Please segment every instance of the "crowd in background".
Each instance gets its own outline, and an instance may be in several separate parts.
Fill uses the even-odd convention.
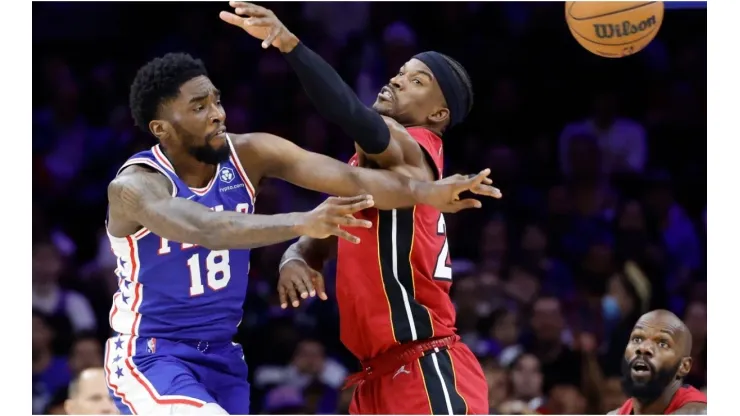
[[[616,60],[599,58],[582,49],[572,38],[564,22],[562,3],[267,3],[293,32],[334,66],[365,102],[371,104],[380,88],[413,53],[433,49],[450,55],[465,65],[473,80],[476,104],[467,122],[445,135],[445,174],[474,172],[488,166],[505,199],[484,201],[484,209],[446,216],[455,283],[451,295],[456,306],[458,333],[479,357],[488,380],[491,413],[607,413],[624,400],[619,381],[620,362],[632,326],[641,313],[657,307],[670,309],[682,317],[692,332],[694,365],[686,383],[706,389],[706,10],[668,10],[658,38],[637,56]],[[33,3],[33,411],[59,414],[69,380],[85,368],[102,365],[102,341],[109,336],[107,317],[116,283],[115,264],[104,228],[107,184],[128,156],[154,144],[154,139],[135,129],[127,106],[128,88],[137,68],[153,57],[172,51],[185,51],[203,59],[216,86],[222,90],[229,132],[265,131],[288,138],[303,147],[347,161],[353,152],[352,139],[319,117],[278,51],[261,49],[258,41],[218,20],[219,3]],[[254,250],[244,317],[236,340],[243,345],[251,373],[253,413],[347,414],[351,391],[339,391],[345,376],[359,365],[339,343],[337,309],[333,299],[333,265],[326,270],[329,301],[311,300],[297,310],[280,310],[276,293],[277,265],[287,243]],[[263,214],[310,210],[325,197],[272,179],[261,184],[256,211]]]

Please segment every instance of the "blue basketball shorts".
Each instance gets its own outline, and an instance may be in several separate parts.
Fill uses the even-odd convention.
[[[126,335],[120,335],[107,340],[105,351],[105,372],[108,389],[121,414],[197,414],[206,409],[217,409],[216,413],[225,411],[229,414],[249,414],[250,389],[247,379],[248,371],[241,346],[230,342],[210,343],[203,341],[176,341],[160,338],[148,338]]]

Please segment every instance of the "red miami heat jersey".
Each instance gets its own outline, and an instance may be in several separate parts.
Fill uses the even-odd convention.
[[[668,406],[665,410],[663,414],[671,414],[680,409],[684,406],[690,403],[707,403],[707,396],[703,393],[692,386],[681,386],[678,390],[677,390]],[[630,398],[618,409],[616,414],[621,415],[630,415],[633,411],[633,399]]]
[[[349,231],[361,239],[361,244],[354,244],[339,238],[337,260],[337,298],[340,315],[340,337],[344,345],[360,360],[370,359],[396,344],[455,334],[455,310],[449,296],[452,275],[444,216],[440,212],[430,206],[418,205],[412,208],[383,211],[372,207],[354,215],[372,222],[371,229],[353,228]],[[441,138],[426,129],[413,127],[407,129],[432,161],[438,178],[443,176],[443,148]],[[358,165],[358,155],[354,154],[349,163]]]

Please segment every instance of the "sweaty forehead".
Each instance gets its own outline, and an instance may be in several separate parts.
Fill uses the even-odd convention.
[[[181,97],[187,100],[193,97],[206,96],[217,89],[216,88],[208,77],[204,76],[199,76],[189,80],[180,86]]]

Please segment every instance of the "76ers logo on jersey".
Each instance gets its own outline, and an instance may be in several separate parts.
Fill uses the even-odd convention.
[[[221,169],[220,174],[220,178],[222,182],[228,183],[232,182],[232,181],[235,177],[234,171],[230,168],[229,167],[225,167]]]

